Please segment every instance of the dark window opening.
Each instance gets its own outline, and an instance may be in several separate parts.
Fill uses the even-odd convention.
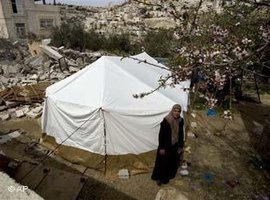
[[[25,38],[26,36],[25,24],[23,23],[17,23],[15,24],[16,28],[17,37],[20,38]]]
[[[11,0],[11,2],[13,13],[18,13],[16,2],[16,0]]]
[[[54,19],[40,19],[40,28],[43,29],[49,29],[53,28],[54,23],[53,20]]]

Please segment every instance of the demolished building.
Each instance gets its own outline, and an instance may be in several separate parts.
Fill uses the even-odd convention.
[[[48,36],[51,32],[53,27],[58,26],[61,24],[59,8],[53,5],[45,5],[35,4],[36,0],[0,0],[0,37],[9,39],[14,40],[22,39],[26,38],[27,34],[33,33],[38,36]]]

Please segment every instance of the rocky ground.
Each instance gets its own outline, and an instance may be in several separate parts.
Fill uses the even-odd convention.
[[[256,135],[262,126],[270,111],[270,97],[266,95],[262,97],[263,104],[245,103],[240,103],[235,105],[238,111],[234,114],[233,120],[224,119],[219,116],[206,116],[206,111],[193,111],[193,117],[189,117],[189,122],[196,122],[188,133],[184,158],[188,164],[189,175],[183,177],[178,173],[177,177],[168,184],[160,187],[155,184],[150,178],[152,172],[135,175],[127,179],[111,178],[106,178],[102,172],[94,170],[88,169],[80,165],[72,163],[62,158],[58,155],[51,156],[43,164],[71,172],[86,175],[89,179],[76,199],[132,199],[145,200],[154,199],[158,191],[169,186],[177,189],[189,199],[225,200],[232,199],[246,200],[253,199],[269,199],[270,192],[269,183],[269,177],[256,158],[256,154],[253,148],[254,142],[258,135]],[[2,136],[13,130],[18,129],[23,133],[17,137],[9,140],[1,144],[0,148],[0,152],[12,158],[20,160],[27,160],[33,162],[40,161],[40,158],[46,154],[46,148],[41,144],[35,151],[31,150],[31,145],[41,137],[40,123],[40,119],[33,119],[24,117],[17,119],[11,119],[7,121],[0,121],[0,133]]]

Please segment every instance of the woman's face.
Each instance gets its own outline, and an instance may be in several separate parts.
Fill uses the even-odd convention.
[[[179,118],[180,116],[181,110],[177,108],[173,110],[172,114],[175,119]]]

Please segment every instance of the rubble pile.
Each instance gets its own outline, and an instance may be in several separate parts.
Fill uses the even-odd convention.
[[[0,120],[7,120],[13,117],[18,117],[16,118],[25,117],[36,118],[40,116],[42,112],[42,104],[46,88],[51,84],[61,80],[71,75],[102,56],[102,53],[93,52],[81,52],[70,49],[66,49],[63,47],[58,48],[48,45],[51,40],[47,39],[41,42],[41,44],[33,43],[34,47],[28,44],[28,47],[23,45],[18,42],[11,43],[7,41],[1,40],[0,43],[5,45],[0,45]]]
[[[11,61],[15,60],[18,56],[19,55],[18,51],[14,49],[12,44],[11,42],[4,39],[0,38],[0,61],[7,61],[5,60]]]

